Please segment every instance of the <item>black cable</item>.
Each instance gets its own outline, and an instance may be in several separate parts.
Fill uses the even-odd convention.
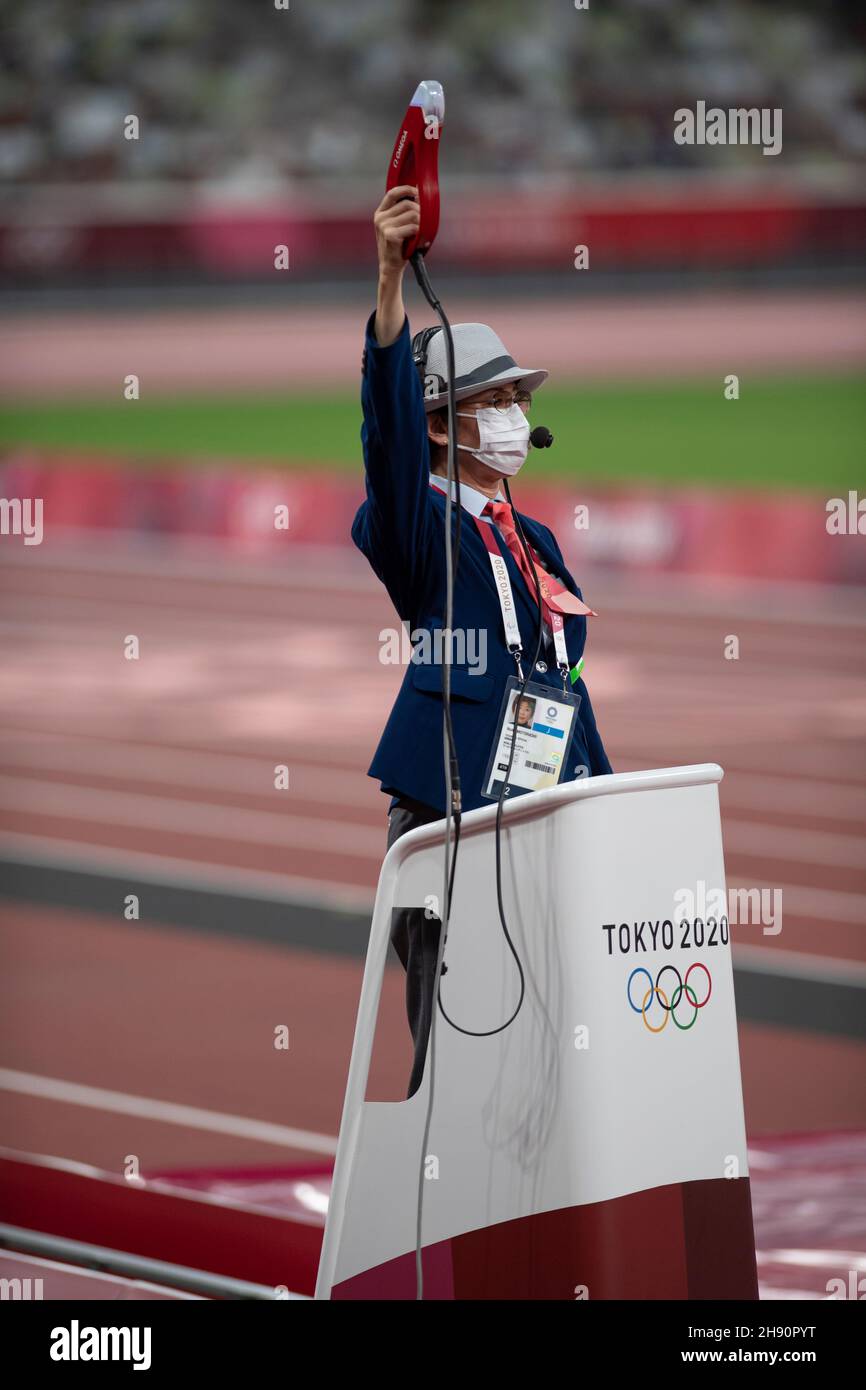
[[[448,415],[447,480],[445,519],[446,565],[445,629],[449,646],[443,666],[443,749],[445,753],[446,812],[444,898],[434,978],[438,1009],[452,1028],[466,1036],[487,1037],[503,1031],[515,1020],[523,1004],[526,990],[525,973],[507,925],[502,890],[501,826],[504,803],[516,747],[519,709],[527,684],[541,653],[543,632],[543,610],[539,579],[517,514],[512,501],[507,479],[503,480],[508,503],[535,582],[537,617],[535,650],[516,697],[509,758],[497,803],[495,846],[497,907],[503,934],[516,963],[520,980],[520,995],[514,1011],[504,1023],[491,1030],[478,1031],[463,1028],[447,1015],[441,996],[441,974],[453,896],[461,823],[461,793],[458,760],[451,713],[450,644],[453,615],[453,592],[460,557],[462,510],[456,428],[455,360],[452,328],[430,281],[422,253],[416,252],[410,259],[419,287],[440,321],[446,346]],[[416,1223],[416,1300],[423,1300],[422,1231],[424,1169],[434,1101],[436,1008],[432,1012],[428,1049],[430,1084],[421,1156]],[[456,494],[457,511],[452,548],[452,510]],[[452,815],[454,826],[453,854],[449,855]]]
[[[458,758],[451,713],[451,642],[453,618],[453,596],[460,551],[462,509],[456,431],[455,357],[452,330],[446,314],[431,285],[422,254],[417,251],[410,259],[419,287],[441,322],[446,347],[448,412],[447,485],[445,514],[446,596],[444,620],[446,639],[443,667],[443,750],[445,761],[446,818],[443,899],[433,988],[438,992],[448,928],[459,844],[462,801]],[[435,1035],[436,1009],[432,1011],[428,1048],[430,1086],[422,1144],[416,1217],[416,1300],[423,1300],[422,1232],[424,1172],[434,1099],[435,1075]],[[452,545],[452,519],[455,494],[457,503],[456,527]],[[452,816],[455,828],[453,854],[450,850]]]
[[[501,829],[504,801],[515,752],[520,704],[531,674],[540,656],[543,631],[543,612],[540,585],[517,512],[513,504],[507,479],[503,479],[505,493],[515,521],[515,526],[535,581],[537,616],[535,651],[514,702],[514,716],[509,757],[497,803],[495,835],[496,886],[498,911],[503,933],[516,963],[520,979],[520,994],[514,1012],[504,1023],[492,1029],[481,1031],[464,1028],[456,1023],[448,1014],[442,1002],[440,982],[437,991],[438,1008],[451,1027],[467,1036],[488,1037],[505,1030],[516,1018],[523,1004],[525,995],[525,976],[521,961],[508,929],[502,894]]]

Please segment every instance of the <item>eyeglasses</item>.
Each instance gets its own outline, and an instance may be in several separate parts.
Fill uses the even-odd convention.
[[[493,407],[504,414],[516,403],[525,413],[530,409],[532,401],[531,393],[524,391],[518,391],[512,396],[498,395],[481,403],[486,408]]]

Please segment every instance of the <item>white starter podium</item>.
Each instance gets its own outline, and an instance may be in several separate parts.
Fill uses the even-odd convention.
[[[468,1037],[437,1016],[434,1101],[423,1195],[424,1298],[438,1299],[755,1299],[757,1284],[728,922],[718,795],[721,768],[712,764],[597,777],[517,798],[505,806],[502,829],[505,916],[527,978],[524,1004],[511,1026],[487,1038]],[[419,1166],[430,1080],[429,1052],[422,1085],[410,1099],[392,1103],[364,1101],[393,909],[441,901],[444,820],[406,834],[388,851],[379,880],[340,1133],[316,1296],[327,1299],[413,1299]],[[476,1032],[495,1028],[512,1014],[520,992],[517,967],[501,930],[495,895],[494,806],[464,815],[442,986],[443,1007],[455,1022]]]

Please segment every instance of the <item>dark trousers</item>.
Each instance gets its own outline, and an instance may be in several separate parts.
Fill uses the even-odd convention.
[[[434,977],[440,937],[440,918],[427,916],[424,908],[405,908],[395,910],[392,915],[391,942],[406,972],[406,1009],[414,1046],[414,1059],[407,1097],[411,1097],[419,1087],[423,1077],[433,1008],[435,1004]],[[442,813],[421,803],[402,798],[389,814],[388,831],[388,849],[402,835],[417,827],[442,818]],[[442,973],[447,969],[443,962]]]

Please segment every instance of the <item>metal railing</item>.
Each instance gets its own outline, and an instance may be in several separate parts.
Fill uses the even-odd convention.
[[[15,1251],[61,1260],[71,1265],[143,1280],[178,1290],[223,1300],[290,1301],[308,1301],[308,1296],[271,1286],[254,1283],[82,1242],[0,1223],[0,1246]]]

